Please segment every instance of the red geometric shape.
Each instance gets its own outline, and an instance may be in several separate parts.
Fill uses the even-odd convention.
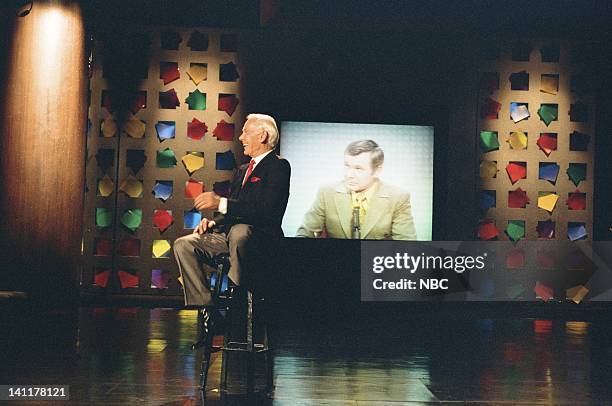
[[[125,257],[140,257],[140,240],[135,238],[125,237],[119,244],[118,251],[119,255]]]
[[[490,98],[487,98],[481,107],[481,118],[486,119],[498,119],[498,115],[501,108],[501,103],[498,102]]]
[[[204,191],[204,186],[203,182],[196,181],[191,179],[190,179],[186,182],[185,187],[185,198],[194,198],[194,199]]]
[[[567,206],[568,206],[569,210],[586,210],[586,193],[581,193],[578,189],[574,192],[568,194],[568,198],[566,202]]]
[[[220,141],[232,141],[234,137],[234,124],[230,123],[226,123],[223,119],[217,125],[213,132],[213,136],[214,136]]]
[[[173,223],[173,219],[172,215],[169,211],[165,210],[154,210],[153,221],[154,226],[158,228],[161,234]]]
[[[110,256],[112,251],[112,242],[110,239],[102,238],[96,238],[94,241],[94,255],[97,256]]]
[[[174,62],[160,62],[160,79],[162,79],[165,86],[171,82],[180,78],[180,72],[178,68],[178,63]]]
[[[536,143],[545,154],[549,156],[552,151],[557,150],[557,139],[556,134],[552,133],[541,133]]]
[[[482,240],[490,240],[499,236],[499,231],[492,220],[486,220],[480,224],[478,228],[478,238]]]
[[[178,96],[174,88],[164,92],[159,92],[159,107],[163,109],[174,109],[180,105],[180,100],[179,102]]]
[[[506,257],[506,268],[511,269],[515,269],[523,267],[525,263],[525,254],[523,249],[516,248],[507,252]]]
[[[527,197],[527,193],[519,187],[515,190],[509,192],[508,197],[508,208],[525,208],[530,202],[529,198]]]
[[[139,278],[140,279],[138,275],[134,275],[130,273],[123,270],[119,270],[118,272],[119,282],[120,280],[120,285],[122,289],[139,287],[138,286],[139,282]]]
[[[553,294],[554,292],[552,288],[538,281],[535,286],[534,291],[537,297],[541,298],[542,300],[547,301],[553,298]]]
[[[195,118],[193,118],[192,122],[188,123],[188,129],[187,136],[192,139],[199,140],[203,138],[208,130],[208,128],[204,122],[201,122]]]
[[[106,288],[108,284],[109,278],[110,280],[111,271],[109,270],[105,270],[100,272],[96,272],[94,276],[94,285],[99,287]]]
[[[511,162],[506,166],[506,170],[512,184],[515,184],[518,180],[526,178],[527,174],[526,162]]]
[[[219,94],[218,105],[218,110],[226,112],[231,117],[240,101],[238,99],[235,94]]]

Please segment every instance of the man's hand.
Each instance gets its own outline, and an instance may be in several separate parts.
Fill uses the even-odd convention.
[[[210,229],[216,225],[214,221],[203,218],[196,228],[195,228],[193,233],[196,234],[201,234],[199,235],[206,233],[208,229]]]
[[[204,210],[211,209],[215,210],[218,209],[220,200],[220,196],[219,196],[213,192],[205,192],[200,194],[196,197],[194,201],[194,205],[197,210]]]

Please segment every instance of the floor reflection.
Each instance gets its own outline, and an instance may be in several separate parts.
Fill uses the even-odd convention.
[[[299,323],[295,319],[278,322],[275,331],[275,384],[274,400],[261,400],[261,404],[378,404],[369,402],[427,402],[450,401],[551,403],[612,403],[608,372],[612,364],[611,324],[605,320],[528,319],[511,317],[472,319],[446,315],[427,318],[396,317],[392,320],[365,320],[361,323],[344,321]],[[12,326],[3,335],[6,360],[3,364],[2,383],[33,384],[71,384],[71,399],[91,404],[135,403],[160,404],[200,404],[198,388],[200,354],[192,353],[189,347],[195,335],[196,312],[159,308],[84,308],[75,315],[68,312],[54,312],[11,320]],[[221,404],[218,388],[221,357],[214,353],[208,396],[212,404]],[[238,392],[244,387],[238,382],[230,388],[229,404],[245,404]],[[237,372],[233,379],[240,382],[242,375]]]

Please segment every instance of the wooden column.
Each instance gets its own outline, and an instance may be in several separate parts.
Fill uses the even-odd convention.
[[[85,179],[84,175],[87,105],[87,76],[85,48],[85,32],[81,9],[77,1],[59,0],[36,0],[30,13],[24,17],[15,16],[7,60],[6,75],[2,84],[3,102],[0,132],[0,234],[2,253],[0,282],[11,288],[29,291],[33,297],[47,303],[70,303],[77,293],[81,244],[83,199]],[[0,285],[0,290],[8,288]]]

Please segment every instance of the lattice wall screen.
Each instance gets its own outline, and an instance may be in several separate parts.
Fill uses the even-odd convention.
[[[134,95],[131,110],[125,123],[118,123],[113,103],[113,92],[104,74],[100,44],[95,48],[90,85],[90,95],[86,193],[82,285],[83,290],[156,295],[181,295],[181,288],[177,281],[178,270],[170,247],[176,238],[190,232],[199,219],[199,214],[192,212],[193,200],[188,194],[197,195],[201,182],[205,189],[225,193],[235,167],[243,158],[237,139],[244,120],[240,93],[241,67],[238,55],[239,35],[236,31],[198,28],[150,31],[151,56],[146,77],[142,81],[138,93]]]
[[[589,62],[580,58],[578,45],[555,44],[533,41],[504,46],[480,64],[481,81],[478,136],[480,148],[480,187],[481,217],[477,233],[479,239],[521,240],[560,240],[591,239],[593,218],[594,124],[595,110],[592,75],[588,70]],[[526,104],[530,117],[521,120],[522,104]],[[512,103],[516,103],[515,118],[511,117]],[[554,119],[555,106],[558,114]],[[557,170],[556,181],[552,181]]]

